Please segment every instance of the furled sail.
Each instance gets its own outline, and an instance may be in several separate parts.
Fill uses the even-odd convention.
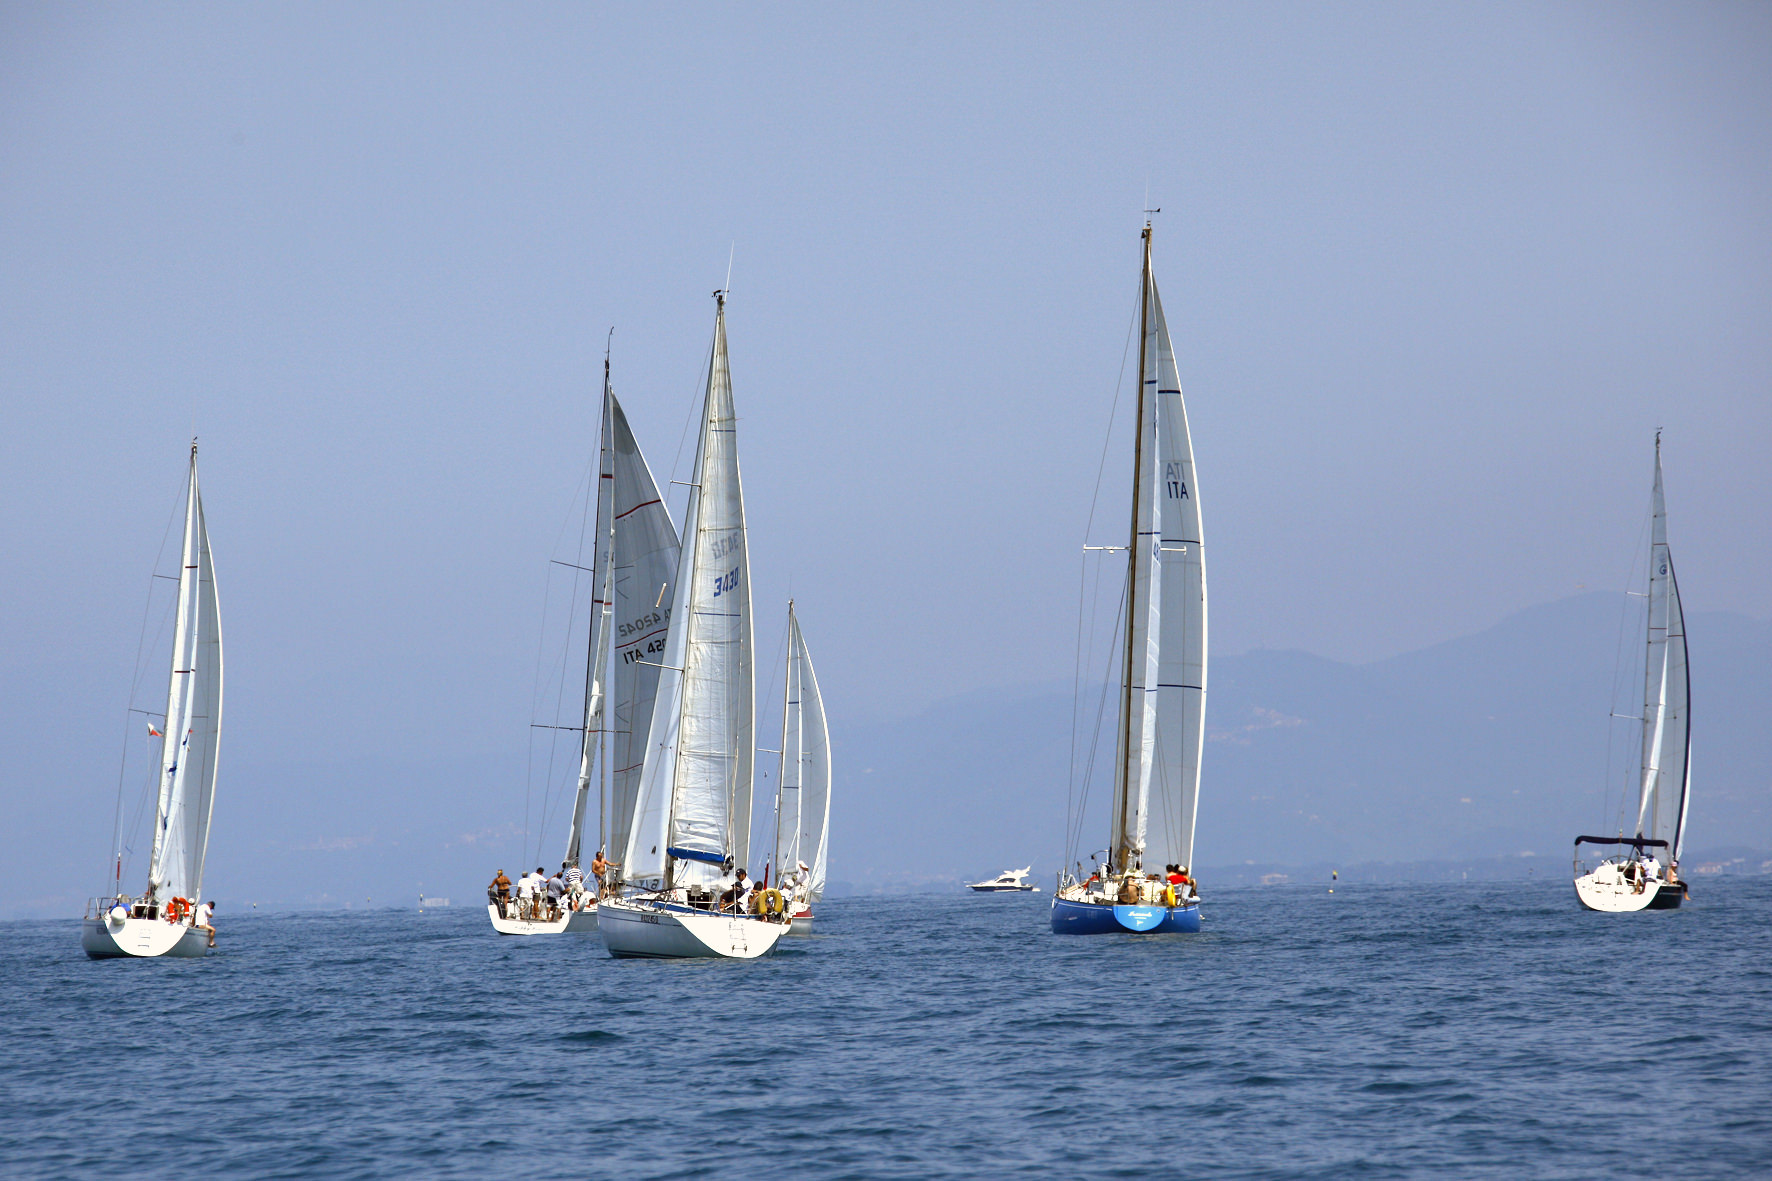
[[[1652,525],[1641,771],[1637,831],[1640,836],[1669,841],[1671,858],[1679,857],[1689,784],[1689,683],[1683,615],[1667,535],[1666,515],[1658,435],[1652,500]]]
[[[720,302],[676,580],[680,602],[668,633],[630,840],[627,880],[639,882],[669,877],[676,883],[714,880],[726,865],[742,868],[748,858],[754,745],[754,686],[748,560],[722,297]]]
[[[1151,822],[1145,857],[1151,865],[1193,865],[1193,846],[1203,737],[1207,663],[1207,602],[1200,507],[1186,410],[1171,340],[1153,276],[1150,282],[1151,317],[1154,323],[1158,467],[1156,496],[1161,524],[1161,642],[1158,663],[1157,738],[1150,796]]]
[[[808,902],[818,901],[825,886],[831,776],[828,727],[821,696],[809,653],[790,600],[785,693],[778,804],[776,865],[778,875],[803,874],[807,885],[802,897]]]
[[[213,562],[199,490],[196,445],[192,446],[172,659],[162,751],[162,761],[149,880],[161,898],[182,897],[199,901],[212,808],[222,709],[222,645]]]

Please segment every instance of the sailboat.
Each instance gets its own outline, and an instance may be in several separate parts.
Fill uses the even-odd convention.
[[[202,880],[210,827],[221,722],[223,674],[222,641],[212,555],[199,490],[196,441],[192,442],[167,704],[162,726],[153,731],[163,739],[147,890],[133,899],[121,891],[121,856],[116,854],[115,895],[91,902],[82,924],[82,947],[91,958],[205,956],[210,946],[210,933],[197,925],[197,912],[202,903]]]
[[[828,726],[816,676],[791,600],[789,606],[782,742],[776,804],[776,841],[772,863],[779,889],[791,916],[790,935],[811,934],[814,904],[821,898],[825,885],[831,779]]]
[[[625,858],[625,845],[658,679],[658,656],[664,649],[678,555],[678,539],[662,497],[612,388],[609,359],[606,355],[592,569],[593,589],[578,780],[563,865],[580,868],[593,786],[597,797],[598,850],[618,866]],[[603,883],[590,879],[556,914],[523,914],[516,903],[488,902],[489,917],[496,932],[507,935],[590,933],[598,929],[598,898]],[[619,836],[618,848],[608,848],[608,836]]]
[[[1143,231],[1138,395],[1134,437],[1131,519],[1126,553],[1126,599],[1117,724],[1115,776],[1106,863],[1084,880],[1061,871],[1050,912],[1052,930],[1059,933],[1196,932],[1201,926],[1199,899],[1191,877],[1204,716],[1207,604],[1200,514],[1192,448],[1174,353],[1151,267],[1152,228],[1148,220]],[[1163,875],[1145,867],[1165,866]]]
[[[1682,607],[1668,542],[1659,431],[1656,435],[1646,632],[1645,684],[1634,835],[1627,837],[1622,823],[1617,837],[1581,835],[1575,839],[1574,885],[1577,898],[1586,909],[1614,913],[1679,907],[1687,891],[1677,871],[1690,797],[1689,667]],[[1590,872],[1581,858],[1583,844],[1613,849]]]
[[[755,916],[720,910],[720,897],[749,858],[754,756],[754,674],[748,552],[724,320],[725,291],[720,291],[696,452],[689,485],[676,578],[680,608],[670,623],[659,667],[659,681],[622,873],[623,894],[603,901],[599,922],[605,945],[614,957],[704,957],[755,958],[771,951],[787,926],[774,915]]]

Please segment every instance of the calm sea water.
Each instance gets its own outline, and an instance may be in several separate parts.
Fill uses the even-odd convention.
[[[756,963],[614,961],[593,937],[496,938],[479,910],[223,916],[221,953],[205,961],[87,961],[72,922],[0,924],[0,1173],[11,1176],[507,1177],[740,1177],[789,1166],[793,1177],[1063,1176],[1090,1177],[1772,1177],[1772,877],[1704,881],[1681,911],[1609,918],[1580,912],[1566,883],[1250,888],[1209,893],[1200,936],[1060,938],[1046,931],[1046,896],[829,900],[811,937]]]

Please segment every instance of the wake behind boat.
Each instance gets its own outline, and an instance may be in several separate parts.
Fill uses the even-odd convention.
[[[215,939],[210,905],[202,902],[202,881],[210,824],[221,723],[223,670],[221,633],[212,555],[199,491],[196,441],[192,445],[167,704],[161,726],[149,731],[163,740],[152,846],[146,891],[134,899],[121,892],[123,836],[119,830],[113,854],[117,892],[111,897],[90,901],[82,925],[82,948],[92,958],[204,957]]]
[[[1645,681],[1634,827],[1626,829],[1623,816],[1616,837],[1579,836],[1575,839],[1574,886],[1578,901],[1589,910],[1617,913],[1678,908],[1688,892],[1677,870],[1690,798],[1690,691],[1687,644],[1681,601],[1667,536],[1659,431],[1656,435],[1646,632]],[[1582,859],[1583,844],[1615,848],[1590,871]]]
[[[603,902],[600,929],[612,957],[755,959],[772,949],[787,926],[782,913],[747,914],[739,887],[749,855],[755,742],[753,644],[747,540],[721,290],[716,292],[717,314],[694,463],[691,470],[676,576],[679,609],[666,634],[649,733],[622,873],[623,897]]]
[[[1004,870],[994,879],[966,884],[968,888],[975,892],[987,893],[1010,892],[1038,892],[1038,887],[1024,880],[1031,871],[1031,865],[1018,870]]]
[[[1131,521],[1128,540],[1115,773],[1107,863],[1085,880],[1061,871],[1051,908],[1050,925],[1055,933],[1192,932],[1200,930],[1200,904],[1187,867],[1192,864],[1206,683],[1206,595],[1201,526],[1191,442],[1174,353],[1151,267],[1152,228],[1148,220],[1144,229],[1140,309],[1139,380],[1134,434]],[[1166,865],[1162,875],[1144,870],[1146,863]]]
[[[488,890],[488,914],[498,935],[588,934],[599,929],[598,908],[611,867],[621,864],[652,714],[678,559],[678,537],[651,473],[612,389],[609,360],[606,354],[592,564],[592,604],[579,752],[578,778],[566,848],[558,882],[539,871],[524,876],[514,899],[502,869]],[[598,847],[588,879],[580,865],[593,783],[597,790]],[[612,860],[605,860],[606,834],[618,836]]]

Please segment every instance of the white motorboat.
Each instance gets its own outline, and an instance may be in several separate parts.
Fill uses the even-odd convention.
[[[580,865],[592,789],[596,784],[598,845],[615,865],[622,864],[659,676],[658,654],[663,653],[679,549],[677,535],[655,481],[612,389],[609,360],[606,354],[592,567],[592,599],[577,786],[562,869]],[[581,889],[569,894],[564,912],[551,920],[522,915],[519,901],[487,902],[492,928],[501,935],[583,934],[598,931],[597,898],[604,885],[587,876]]]
[[[776,803],[776,838],[772,867],[791,918],[790,935],[810,935],[813,922],[813,908],[822,896],[827,876],[826,852],[829,829],[829,807],[832,782],[828,726],[819,686],[791,599],[789,609],[782,741]]]
[[[1637,805],[1633,827],[1626,827],[1629,816],[1621,816],[1617,837],[1578,836],[1575,841],[1574,886],[1578,901],[1589,910],[1616,913],[1678,908],[1688,894],[1678,866],[1690,798],[1690,691],[1687,642],[1680,594],[1668,543],[1659,431],[1656,435],[1646,629],[1645,686],[1640,726],[1640,756],[1635,781]],[[1580,856],[1583,844],[1619,848],[1589,871]],[[1622,806],[1628,807],[1628,788]]]
[[[1031,869],[1031,865],[1018,870],[1005,870],[994,879],[966,884],[967,888],[976,892],[986,893],[1007,892],[1038,892],[1039,888],[1025,880]]]
[[[751,959],[770,951],[787,925],[777,916],[722,914],[712,909],[720,890],[749,859],[755,743],[753,637],[747,540],[724,317],[725,291],[720,291],[694,462],[690,470],[676,577],[678,610],[666,633],[652,717],[622,872],[623,897],[604,900],[599,924],[607,949],[616,957],[684,958],[710,956]]]
[[[121,892],[123,833],[117,830],[113,851],[115,895],[90,902],[82,924],[82,947],[91,958],[197,957],[208,953],[209,934],[193,924],[202,901],[202,880],[210,827],[221,724],[223,676],[222,643],[213,561],[199,489],[196,442],[192,442],[167,704],[159,727],[149,724],[150,734],[161,738],[160,770],[147,891],[137,899]]]
[[[1202,524],[1193,448],[1177,362],[1152,269],[1152,227],[1147,220],[1143,233],[1138,380],[1132,442],[1131,516],[1124,546],[1084,546],[1114,561],[1124,560],[1124,605],[1115,636],[1119,674],[1114,765],[1106,864],[1086,879],[1076,858],[1091,775],[1086,766],[1074,793],[1067,858],[1080,872],[1060,873],[1051,906],[1051,927],[1056,934],[1191,933],[1200,930],[1200,909],[1187,868],[1193,864],[1207,680],[1207,599]],[[1172,875],[1190,887],[1183,892],[1168,887]]]

